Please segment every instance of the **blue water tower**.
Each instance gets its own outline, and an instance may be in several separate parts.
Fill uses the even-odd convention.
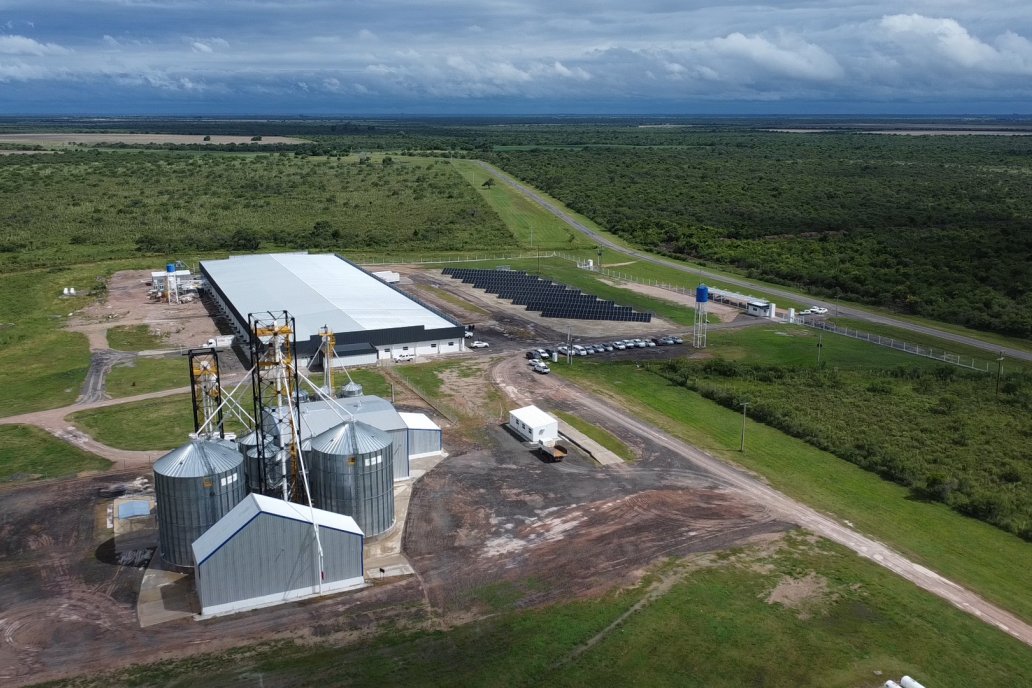
[[[702,284],[697,287],[696,292],[696,303],[703,303],[708,302],[709,298],[709,288],[704,284]]]
[[[174,274],[176,271],[176,267],[175,263],[168,263],[166,266],[166,272],[169,274]]]

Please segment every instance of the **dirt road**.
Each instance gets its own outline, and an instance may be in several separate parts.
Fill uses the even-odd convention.
[[[521,359],[510,356],[490,368],[494,381],[517,403],[537,403],[544,395],[580,404],[619,434],[630,434],[659,444],[691,466],[705,471],[740,490],[767,507],[776,518],[797,524],[810,531],[844,546],[884,567],[969,613],[1032,646],[1032,626],[967,589],[912,561],[883,544],[779,492],[757,478],[671,436],[637,419],[615,406],[599,399],[567,381],[547,376],[528,377]]]
[[[97,441],[68,422],[65,418],[74,412],[117,405],[180,394],[189,393],[190,387],[184,387],[116,399],[103,399],[57,408],[0,418],[0,425],[18,424],[39,427],[55,437],[113,462],[116,467],[125,468],[148,466],[167,451],[133,451],[114,448]]]
[[[815,305],[823,306],[838,315],[890,326],[913,332],[934,336],[941,339],[976,348],[994,354],[1000,353],[1005,356],[1021,360],[1032,361],[1032,353],[991,343],[932,327],[901,320],[859,309],[821,301],[792,292],[742,279],[714,273],[705,269],[687,265],[662,258],[618,244],[575,219],[556,204],[546,199],[529,187],[518,182],[499,169],[483,161],[474,161],[496,179],[508,185],[564,222],[573,229],[586,235],[598,244],[611,250],[643,261],[730,284],[747,289],[761,290],[767,294],[795,301],[806,298]]]

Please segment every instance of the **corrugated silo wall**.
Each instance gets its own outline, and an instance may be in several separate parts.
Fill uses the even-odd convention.
[[[319,585],[319,575],[313,528],[310,524],[262,512],[258,516],[197,567],[197,589],[203,608],[260,598]],[[322,527],[320,533],[323,555],[324,585],[363,576],[363,536]]]
[[[202,477],[179,477],[163,475],[156,471],[154,475],[159,532],[159,553],[162,559],[172,565],[187,568],[193,566],[192,543],[241,501],[245,495],[245,481],[242,463],[229,470]]]

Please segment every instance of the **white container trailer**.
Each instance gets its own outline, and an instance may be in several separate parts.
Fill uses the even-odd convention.
[[[558,420],[535,406],[532,405],[510,411],[509,427],[518,435],[525,440],[550,446],[558,440],[559,433],[558,428]]]

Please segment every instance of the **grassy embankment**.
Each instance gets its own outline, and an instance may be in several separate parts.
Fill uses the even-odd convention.
[[[1032,545],[983,522],[957,514],[944,505],[913,499],[909,489],[885,480],[827,452],[761,424],[747,421],[746,452],[737,451],[743,421],[741,411],[725,408],[654,373],[628,365],[610,365],[588,362],[555,369],[556,373],[605,392],[655,424],[717,456],[757,472],[778,489],[803,502],[854,524],[857,528],[885,542],[914,559],[1025,618],[1032,621],[1032,600],[1027,593],[1027,572],[1032,564]],[[770,365],[816,365],[815,334],[795,327],[795,337],[776,334],[784,328],[771,328],[766,332],[728,332],[710,335],[710,352],[743,361],[762,361]],[[935,367],[934,362],[827,334],[822,355],[828,366],[858,369],[897,366]],[[877,408],[857,423],[892,423]]]
[[[673,560],[655,569],[638,588],[534,610],[516,609],[500,599],[490,617],[443,631],[396,629],[346,647],[327,642],[277,643],[120,670],[114,673],[49,684],[64,686],[95,686],[231,684],[260,675],[267,684],[292,683],[301,675],[305,683],[332,686],[407,684],[425,686],[582,686],[619,680],[630,685],[730,688],[761,684],[769,688],[816,685],[838,688],[880,685],[887,678],[909,674],[936,688],[960,688],[973,685],[1026,685],[1032,682],[1032,650],[875,565],[829,543],[791,535],[773,551],[750,549],[687,561]],[[648,597],[644,604],[624,618],[629,609]],[[775,591],[796,593],[780,598]]]
[[[571,413],[560,411],[553,411],[555,415],[574,428],[587,436],[626,461],[632,461],[637,458],[632,450],[627,445],[614,435],[606,430],[590,423]]]
[[[90,470],[103,470],[111,466],[110,462],[55,438],[38,428],[20,425],[0,426],[0,481],[62,477]]]

